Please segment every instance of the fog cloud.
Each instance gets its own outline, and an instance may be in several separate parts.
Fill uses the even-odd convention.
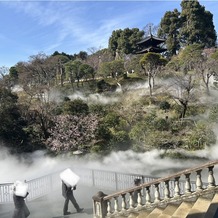
[[[210,147],[204,150],[192,152],[186,152],[186,155],[201,157],[205,159],[196,159],[190,158],[190,160],[173,159],[167,158],[161,158],[161,155],[166,151],[160,150],[154,150],[143,153],[136,153],[132,151],[125,151],[113,152],[109,155],[105,157],[95,158],[89,155],[80,157],[76,155],[72,156],[64,155],[66,156],[49,157],[42,151],[37,151],[32,154],[19,157],[9,154],[6,148],[1,148],[0,159],[0,183],[13,182],[17,180],[30,180],[41,176],[60,171],[64,169],[73,167],[80,168],[87,168],[120,172],[156,176],[165,176],[175,172],[201,164],[210,160],[214,160],[218,151],[218,145]]]

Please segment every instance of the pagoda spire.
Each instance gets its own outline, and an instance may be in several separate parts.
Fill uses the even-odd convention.
[[[151,25],[149,25],[149,32],[150,36],[152,36]]]

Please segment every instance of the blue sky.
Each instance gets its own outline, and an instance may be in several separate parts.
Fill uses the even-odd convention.
[[[138,27],[141,31],[148,23],[158,24],[166,11],[171,11],[176,8],[180,11],[180,1],[174,0],[164,0],[156,1],[152,0],[130,1],[131,0],[123,1],[71,1],[46,1],[42,0],[36,1],[8,1],[4,0],[0,2],[0,66],[10,67],[21,61],[27,61],[31,55],[35,55],[41,52],[50,55],[55,51],[64,52],[70,54],[74,54],[80,51],[88,51],[88,49],[93,47],[97,48],[101,47],[105,49],[108,45],[108,40],[111,35],[113,30]],[[214,24],[217,31],[218,28],[218,15],[217,11],[218,5],[218,1],[211,1],[205,0],[199,2],[214,15]]]

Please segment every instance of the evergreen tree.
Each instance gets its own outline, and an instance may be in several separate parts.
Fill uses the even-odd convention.
[[[206,47],[211,47],[215,46],[216,40],[216,34],[213,22],[213,15],[208,11],[206,11],[204,6],[200,5],[201,4],[197,0],[187,1],[183,0],[181,3],[181,9],[182,7],[181,16],[180,20],[181,18],[182,25],[180,31],[180,38],[183,45],[189,45],[195,43],[202,44]]]
[[[188,1],[186,0],[182,0],[181,5],[181,13],[176,9],[173,11],[167,11],[164,16],[161,20],[160,27],[158,31],[158,36],[162,37],[166,37],[166,44],[169,56],[175,55],[181,47],[186,47],[184,46],[195,44],[200,44],[204,47],[211,47],[215,46],[217,36],[213,22],[213,16],[210,12],[205,10],[205,7],[201,5],[197,0]]]
[[[140,31],[138,30],[140,29],[136,28],[131,29],[127,28],[123,30],[119,29],[120,30],[113,31],[111,36],[109,39],[109,50],[111,50],[112,51],[114,56],[116,56],[116,53],[117,51],[122,58],[123,53],[124,54],[128,54],[133,53],[136,49],[136,43],[141,40],[143,35],[144,35],[144,31]]]
[[[158,31],[158,36],[160,37],[164,37],[166,38],[166,42],[167,50],[170,56],[177,54],[177,53],[180,48],[179,39],[178,35],[179,37],[180,20],[180,14],[176,8],[173,12],[169,11],[167,11],[162,19],[161,18],[160,28]]]

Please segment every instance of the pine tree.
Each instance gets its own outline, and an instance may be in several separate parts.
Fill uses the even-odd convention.
[[[179,38],[180,19],[180,17],[179,19],[180,14],[177,9],[173,9],[175,10],[173,12],[169,11],[167,11],[162,19],[161,18],[160,28],[158,31],[158,36],[161,37],[165,37],[166,39],[166,44],[169,55],[170,56],[177,54],[177,51],[180,49]]]
[[[200,3],[196,0],[189,1],[183,0],[181,3],[181,9],[182,7],[181,16],[181,20],[180,39],[183,45],[190,45],[195,43],[204,45],[204,47],[211,47],[215,46],[216,40],[216,34],[213,22],[213,15],[208,11],[206,11],[204,6],[200,5]]]
[[[206,48],[215,46],[217,38],[215,28],[213,22],[213,16],[210,12],[205,10],[205,7],[200,4],[198,0],[192,0],[188,1],[186,0],[182,0],[181,5],[181,13],[176,9],[173,11],[167,11],[162,19],[161,18],[160,28],[158,31],[158,35],[161,37],[166,37],[166,44],[169,56],[176,54],[180,48],[189,45],[196,44],[200,44]]]

